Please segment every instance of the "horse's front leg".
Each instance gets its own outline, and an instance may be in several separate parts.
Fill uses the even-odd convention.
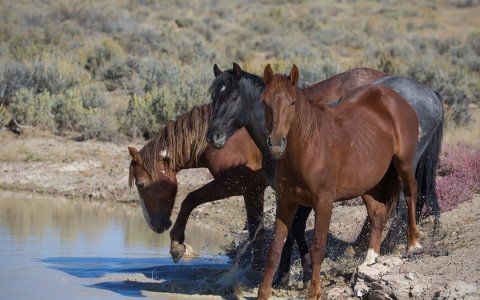
[[[333,197],[322,196],[315,199],[314,203],[315,219],[314,234],[311,251],[312,271],[312,280],[308,295],[308,299],[319,299],[321,293],[320,280],[320,275],[321,265],[323,262],[326,250],[326,243],[333,206]]]
[[[297,210],[298,205],[289,199],[279,196],[278,194],[276,217],[275,223],[274,236],[268,253],[266,265],[262,282],[258,291],[258,295],[257,299],[267,299],[271,294],[273,277],[277,266],[279,262],[282,249],[288,234],[289,228],[290,227],[294,216]]]
[[[243,176],[247,169],[243,168],[238,168],[226,171],[219,177],[200,188],[188,194],[182,204],[174,225],[171,230],[170,233],[171,242],[170,253],[174,262],[178,262],[184,255],[186,250],[186,245],[184,244],[185,236],[185,229],[189,217],[194,208],[204,203],[242,194],[245,188],[243,184],[243,180],[240,180],[239,177]]]
[[[247,222],[250,246],[252,249],[252,266],[254,271],[260,271],[264,265],[264,228],[263,224],[264,192],[266,184],[261,170],[251,175],[250,178],[245,179],[252,181],[246,190],[243,195],[247,214]]]

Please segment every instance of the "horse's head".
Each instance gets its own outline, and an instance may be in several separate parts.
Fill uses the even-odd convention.
[[[174,204],[177,191],[177,183],[175,173],[167,168],[164,160],[168,158],[165,150],[160,153],[162,157],[156,163],[154,168],[149,168],[141,154],[134,147],[128,147],[129,152],[132,159],[130,164],[129,175],[129,186],[131,187],[134,182],[138,192],[144,216],[147,223],[151,229],[157,233],[161,234],[170,227],[172,223],[170,219],[171,214]]]
[[[215,79],[210,88],[213,109],[213,113],[209,128],[206,137],[209,144],[217,148],[222,148],[229,137],[238,129],[245,126],[248,120],[247,104],[243,103],[246,99],[241,95],[240,84],[243,72],[238,64],[233,63],[233,69],[229,70],[221,71],[215,63],[214,68]]]
[[[270,131],[270,135],[267,139],[267,144],[272,155],[278,158],[282,155],[286,148],[287,142],[287,138],[290,126],[295,116],[295,106],[297,94],[296,89],[299,76],[298,69],[294,63],[289,76],[274,74],[270,65],[266,65],[264,72],[264,81],[266,85],[262,98],[265,105],[265,116],[267,127]]]

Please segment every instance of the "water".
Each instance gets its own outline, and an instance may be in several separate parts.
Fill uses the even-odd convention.
[[[228,267],[227,260],[219,247],[225,239],[214,232],[207,232],[195,226],[193,221],[187,225],[186,240],[200,255],[198,259],[183,261],[175,265],[170,258],[168,233],[159,235],[151,231],[145,223],[139,207],[95,203],[4,192],[0,192],[0,299],[38,299],[133,298],[154,296],[166,299],[173,297],[160,292],[178,292],[188,299],[190,294],[199,293],[198,284],[209,284],[206,278],[225,271]]]

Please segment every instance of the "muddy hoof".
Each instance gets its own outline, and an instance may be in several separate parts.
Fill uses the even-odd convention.
[[[170,253],[174,262],[177,263],[182,259],[186,251],[186,247],[184,244],[176,243],[171,245]]]

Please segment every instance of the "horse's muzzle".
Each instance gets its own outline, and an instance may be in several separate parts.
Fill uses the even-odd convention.
[[[157,218],[152,218],[149,223],[151,229],[155,232],[159,234],[161,234],[167,230],[169,229],[172,224],[172,223],[169,217],[163,216],[161,216]]]
[[[221,148],[225,145],[226,139],[226,134],[214,133],[208,133],[206,137],[208,143],[212,146],[219,149],[220,148]]]
[[[276,158],[280,158],[284,152],[286,148],[287,143],[287,139],[284,137],[281,138],[279,142],[272,142],[272,140],[270,136],[267,139],[267,144],[269,148],[271,154]]]

